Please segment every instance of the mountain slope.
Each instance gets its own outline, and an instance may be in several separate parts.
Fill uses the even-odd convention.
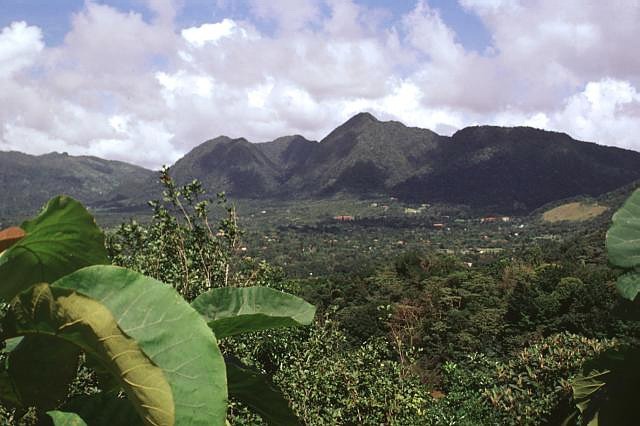
[[[0,152],[0,186],[2,190],[2,200],[0,204],[0,216],[8,216],[23,212],[33,212],[40,208],[48,199],[59,194],[67,194],[90,205],[98,204],[116,196],[114,189],[121,186],[137,186],[154,173],[146,169],[123,162],[103,160],[99,158],[86,156],[70,156],[66,154],[52,153],[38,156],[34,156],[17,152]]]
[[[322,140],[315,156],[308,158],[305,164],[307,172],[304,176],[306,189],[321,194],[329,194],[342,191],[357,193],[361,195],[387,192],[388,188],[410,177],[416,169],[432,165],[432,158],[430,154],[437,150],[445,139],[430,130],[408,127],[398,122],[381,122],[368,113],[360,113],[341,125]]]
[[[576,141],[565,134],[524,127],[506,128],[491,126],[477,126],[463,129],[452,136],[440,153],[442,166],[428,173],[421,173],[396,186],[392,191],[396,196],[413,201],[426,200],[465,204],[470,206],[503,211],[529,211],[554,200],[580,195],[596,196],[615,189],[640,178],[640,153],[623,149]]]
[[[233,139],[223,136],[201,144],[175,163],[171,168],[171,173],[178,183],[185,183],[196,177],[207,187],[219,191],[225,190],[231,194],[247,197],[258,197],[275,191],[281,183],[283,174],[282,165],[275,161],[262,151],[259,144],[250,143],[245,138]]]

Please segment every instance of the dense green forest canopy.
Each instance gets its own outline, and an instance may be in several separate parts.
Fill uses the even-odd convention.
[[[149,221],[128,221],[106,232],[107,261],[165,282],[202,314],[219,340],[230,381],[241,377],[260,391],[229,385],[228,422],[239,425],[268,424],[431,424],[435,425],[558,424],[566,419],[579,425],[589,414],[574,415],[576,381],[589,361],[638,344],[640,311],[637,303],[621,296],[616,287],[621,271],[609,263],[604,243],[611,216],[629,194],[629,187],[592,201],[609,206],[602,214],[584,221],[546,223],[540,218],[553,204],[529,216],[493,221],[454,206],[401,207],[389,202],[393,214],[375,215],[379,201],[336,201],[350,209],[363,208],[351,221],[335,220],[333,206],[295,223],[281,223],[277,209],[251,210],[251,205],[234,206],[221,194],[209,201],[198,181],[179,187],[163,172],[164,198],[151,203]],[[121,409],[126,392],[112,394],[109,404],[99,399],[111,385],[92,361],[81,358],[74,379],[63,386],[64,395],[52,407],[78,407],[78,401],[93,401],[94,407]],[[263,306],[255,315],[272,319],[240,336],[236,331],[244,323],[239,303],[279,289],[300,297]],[[3,415],[7,422],[26,424],[42,421],[44,413],[34,406],[13,407],[5,400]],[[287,327],[310,322],[314,314],[300,310],[288,317],[278,317],[275,310],[302,298],[318,308],[313,324],[303,327]],[[2,356],[10,364],[12,345],[7,345]],[[297,213],[291,206],[284,207],[290,216]],[[227,291],[237,292],[242,298],[231,297]],[[63,414],[49,414],[58,422]],[[91,418],[88,410],[76,412]],[[432,224],[445,222],[443,229]]]

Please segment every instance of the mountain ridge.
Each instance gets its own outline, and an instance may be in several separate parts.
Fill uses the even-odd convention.
[[[242,198],[322,198],[342,193],[356,197],[393,196],[409,202],[437,202],[465,204],[475,208],[510,213],[526,213],[552,201],[579,195],[596,196],[615,189],[640,178],[640,152],[575,140],[567,134],[528,127],[471,126],[458,131],[451,136],[441,136],[431,130],[408,126],[396,121],[380,121],[369,113],[359,113],[339,126],[318,142],[304,140],[304,154],[287,166],[288,174],[281,166],[271,167],[272,180],[259,178],[268,171],[257,164],[244,164],[251,171],[259,188],[259,195],[241,191],[239,185],[228,185],[230,195]],[[268,147],[271,152],[279,151],[274,147],[291,137],[254,145],[259,150]],[[191,172],[191,177],[220,175],[221,169],[213,167],[200,174]],[[190,174],[177,162],[172,171],[178,177]],[[182,158],[198,156],[193,150]],[[233,164],[228,158],[222,164]]]
[[[640,179],[640,152],[575,140],[567,134],[528,127],[470,126],[456,132],[451,136],[443,136],[427,129],[407,126],[397,121],[381,121],[369,113],[358,113],[332,131],[320,141],[309,140],[300,135],[284,136],[268,142],[253,143],[244,138],[221,136],[206,141],[195,147],[170,167],[170,173],[180,185],[198,178],[210,193],[226,191],[231,197],[265,199],[297,199],[330,197],[340,194],[363,198],[374,196],[393,196],[407,202],[424,203],[437,202],[467,205],[480,210],[508,213],[527,213],[553,201],[582,195],[597,196]],[[11,202],[20,203],[18,194],[37,184],[47,170],[56,175],[53,184],[45,186],[51,189],[64,187],[64,181],[73,186],[80,199],[95,207],[119,210],[134,209],[162,195],[154,172],[124,163],[89,157],[74,157],[61,154],[49,154],[37,157],[20,154],[40,160],[31,162],[45,170],[31,179],[27,170],[12,175],[6,171],[18,166],[0,168],[0,182],[13,181]],[[7,163],[10,153],[0,152],[0,166]],[[88,182],[80,182],[86,173]],[[107,182],[101,186],[96,179]],[[31,203],[38,196],[30,196]]]

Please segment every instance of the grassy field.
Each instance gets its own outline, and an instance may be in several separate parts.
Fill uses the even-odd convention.
[[[572,221],[572,222],[589,220],[598,216],[605,212],[609,208],[606,206],[595,204],[576,202],[565,204],[547,211],[543,215],[543,220],[552,223],[564,221]]]

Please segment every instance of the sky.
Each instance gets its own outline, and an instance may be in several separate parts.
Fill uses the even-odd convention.
[[[569,133],[573,138],[640,151],[640,0],[114,0],[0,0],[0,150],[16,150],[37,155],[54,151],[126,161],[152,168],[171,163],[205,140],[224,135],[260,142],[295,133],[317,141],[357,112],[369,111],[381,120],[394,120],[447,135],[469,125],[530,126]]]

